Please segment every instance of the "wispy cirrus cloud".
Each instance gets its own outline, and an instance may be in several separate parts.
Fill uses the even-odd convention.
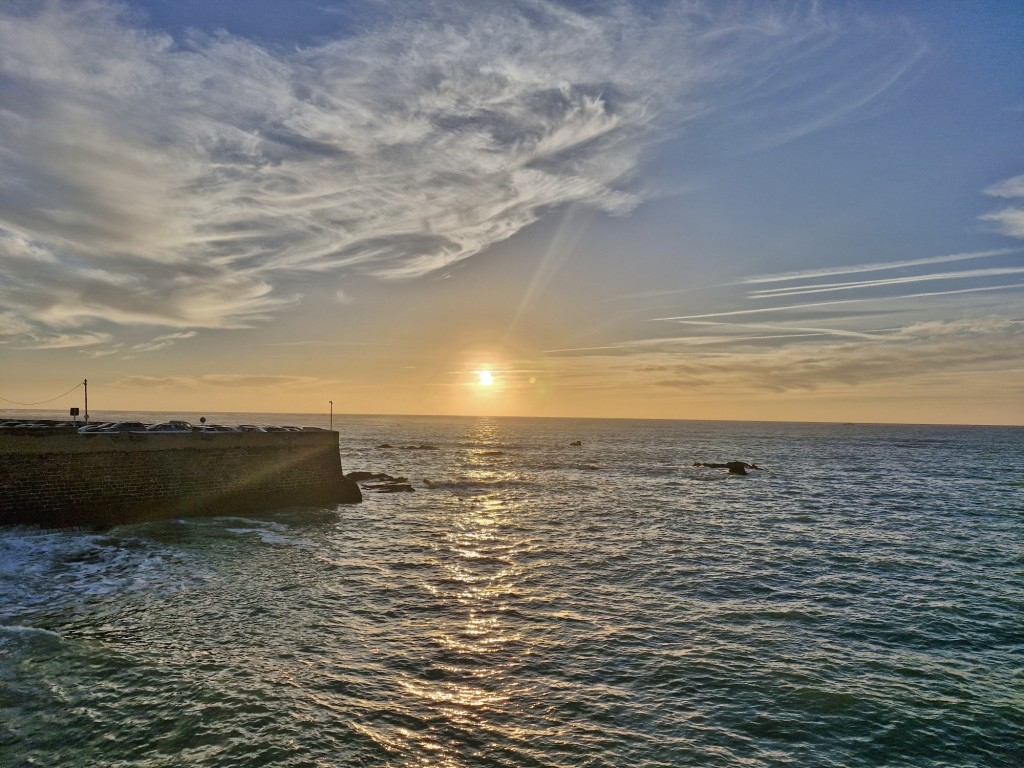
[[[954,280],[961,281],[972,279],[983,279],[1024,274],[1024,267],[994,267],[985,269],[948,271],[928,274],[881,278],[873,280],[861,280],[826,283],[816,283],[808,285],[784,288],[763,289],[751,292],[750,297],[756,299],[770,298],[866,289],[925,282]]]
[[[714,4],[669,4],[654,13],[620,3],[586,14],[544,0],[419,7],[396,3],[388,25],[300,50],[274,50],[228,34],[177,39],[144,29],[125,7],[103,0],[47,0],[0,10],[0,253],[4,261],[0,308],[18,314],[37,333],[116,332],[119,325],[179,330],[252,326],[295,303],[309,274],[357,270],[383,279],[420,276],[460,262],[519,232],[554,207],[574,203],[614,214],[628,214],[644,197],[633,178],[647,149],[675,125],[702,114],[755,102],[765,84],[816,94],[792,115],[776,114],[779,135],[806,133],[862,107],[892,87],[921,52],[913,37],[890,38],[856,24],[845,29],[810,6],[764,9]],[[838,45],[845,55],[885,50],[858,74],[800,84],[791,62],[814,69]]]
[[[90,347],[110,342],[112,338],[110,334],[92,331],[72,332],[58,332],[39,327],[15,311],[0,311],[0,345],[8,345],[20,349],[56,349],[80,347]]]
[[[567,379],[588,388],[601,377],[607,387],[631,385],[657,390],[681,390],[696,394],[852,392],[865,385],[885,387],[888,383],[913,381],[939,387],[974,375],[1005,383],[1019,378],[1024,352],[1024,326],[1019,309],[1020,276],[1019,249],[995,249],[889,262],[878,262],[755,276],[719,287],[714,309],[654,318],[660,334],[601,346],[551,350],[545,353],[572,374]],[[942,268],[951,262],[988,262],[975,269],[951,270]],[[843,275],[859,276],[874,273],[875,279],[836,280]],[[674,335],[662,332],[666,323],[679,329]],[[806,301],[807,294],[822,294],[820,301]]]
[[[1021,340],[1022,323],[1001,317],[916,323],[879,335],[872,341],[831,341],[786,346],[772,349],[749,349],[722,359],[713,357],[696,361],[676,360],[670,370],[673,375],[660,377],[658,385],[710,389],[732,388],[736,391],[787,392],[809,392],[832,388],[850,389],[869,384],[876,385],[899,381],[916,381],[940,372],[946,380],[955,381],[966,372],[988,371],[992,373],[1006,371],[1008,352],[1024,353],[1024,344]]]
[[[759,284],[813,279],[843,275],[899,270],[905,270],[909,268],[930,266],[938,264],[983,259],[1020,253],[1022,249],[1014,248],[1003,248],[972,252],[966,252],[930,257],[864,264],[845,265],[808,270],[747,277],[740,280],[742,284]]]
[[[1024,208],[1019,205],[1014,205],[980,216],[982,220],[995,222],[1002,233],[1013,237],[1024,238]],[[1018,200],[1024,198],[1024,174],[1003,181],[985,190],[989,196]]]
[[[188,331],[184,332],[163,335],[156,337],[148,342],[134,345],[129,349],[123,357],[130,358],[142,353],[155,351],[170,346],[178,341],[191,338],[197,335],[197,331]]]
[[[87,347],[109,343],[112,338],[111,334],[95,332],[67,333],[39,333],[29,329],[25,334],[21,335],[16,347],[20,349],[32,349],[36,350]]]
[[[1020,360],[1024,359],[1024,321],[994,316],[971,319],[917,322],[868,335],[817,333],[764,335],[768,326],[755,335],[742,335],[739,328],[717,340],[704,337],[678,337],[628,342],[604,348],[552,351],[547,354],[560,358],[563,385],[598,386],[612,390],[626,386],[651,392],[662,390],[683,390],[695,396],[706,395],[724,396],[757,393],[794,394],[833,391],[851,392],[864,385],[884,387],[894,382],[931,382],[928,386],[959,382],[965,374],[1020,378]],[[592,375],[594,357],[602,359],[602,377]],[[767,338],[784,343],[764,343]]]
[[[226,388],[276,390],[319,386],[330,382],[311,376],[245,374],[207,374],[198,376],[152,376],[140,375],[126,376],[114,382],[115,386],[134,388],[138,387],[160,389],[185,389]]]

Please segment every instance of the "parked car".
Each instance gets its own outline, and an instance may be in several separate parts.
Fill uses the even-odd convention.
[[[236,427],[232,427],[214,424],[203,424],[197,430],[201,432],[236,432],[241,431]]]
[[[95,431],[102,434],[129,432],[145,432],[147,429],[147,425],[141,422],[115,422],[101,429]]]
[[[167,422],[152,425],[147,427],[147,431],[156,432],[192,432],[194,428],[190,422],[179,420],[171,420]]]
[[[115,423],[107,422],[105,423],[101,423],[89,424],[79,428],[78,433],[93,433],[101,431],[113,426]]]

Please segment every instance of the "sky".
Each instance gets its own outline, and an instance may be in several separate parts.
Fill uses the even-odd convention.
[[[1024,7],[1014,0],[751,2],[550,0],[3,0],[0,4],[0,410],[80,406],[84,378],[92,411],[371,413],[1024,425]]]

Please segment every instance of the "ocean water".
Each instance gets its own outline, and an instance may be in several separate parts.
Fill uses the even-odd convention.
[[[0,529],[0,767],[93,767],[578,766],[1024,766],[1024,428],[335,416],[344,468],[408,476],[414,493],[367,493],[363,505],[127,525],[103,532]],[[327,424],[320,417],[212,415],[210,421]],[[742,478],[691,464],[735,459],[763,467]]]

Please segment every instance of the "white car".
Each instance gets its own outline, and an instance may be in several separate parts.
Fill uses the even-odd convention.
[[[147,431],[154,432],[192,432],[194,428],[190,422],[178,420],[172,420],[167,422],[152,425],[147,428]]]

